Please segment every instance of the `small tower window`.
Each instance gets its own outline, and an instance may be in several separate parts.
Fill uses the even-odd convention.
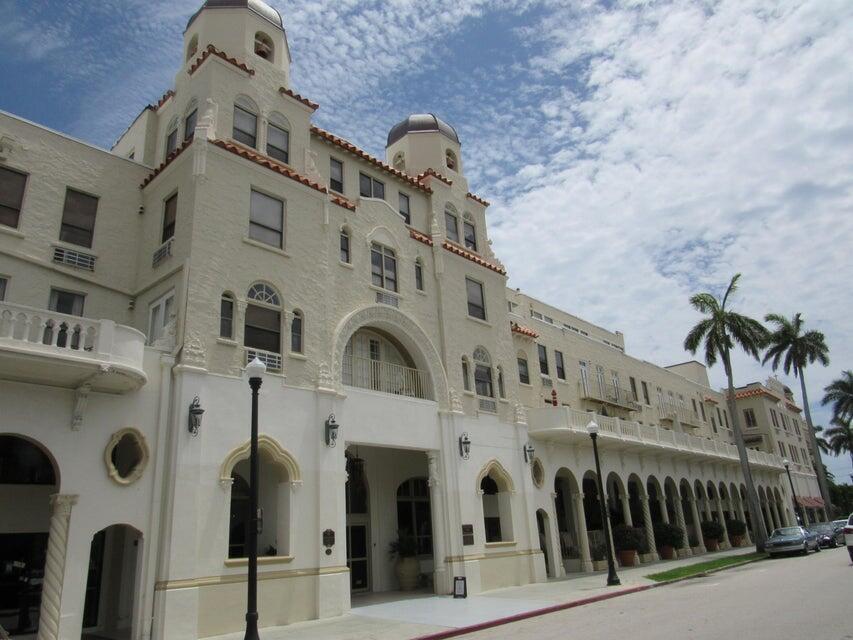
[[[447,149],[445,154],[446,158],[446,165],[448,169],[455,171],[457,170],[457,161],[456,156],[452,150]]]
[[[192,37],[187,48],[186,61],[189,62],[197,52],[198,48],[198,35],[196,34],[192,36]]]
[[[271,62],[274,61],[274,47],[271,37],[262,32],[255,33],[254,48],[255,54],[262,58]]]

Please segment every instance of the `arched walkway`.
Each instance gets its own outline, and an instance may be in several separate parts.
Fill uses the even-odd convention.
[[[561,558],[566,572],[579,571],[592,571],[589,539],[587,531],[587,517],[585,512],[584,497],[575,477],[569,469],[563,467],[558,470],[554,478],[555,508]]]

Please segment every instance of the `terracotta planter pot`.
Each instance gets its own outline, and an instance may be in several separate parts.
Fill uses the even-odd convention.
[[[637,552],[634,550],[623,550],[618,552],[617,558],[618,557],[620,566],[625,567],[631,567],[635,566]]]
[[[395,573],[398,580],[399,586],[402,591],[408,591],[417,588],[419,580],[420,569],[419,560],[415,557],[405,557],[398,560],[395,566]]]
[[[659,554],[661,559],[670,560],[674,559],[675,555],[675,550],[672,546],[664,545],[659,548]]]
[[[707,537],[704,541],[705,548],[709,551],[719,551],[719,541],[715,539],[709,539]]]
[[[603,571],[608,569],[608,565],[606,560],[593,560],[593,571]]]
[[[742,546],[743,542],[743,536],[738,536],[734,535],[736,536],[731,536],[731,543],[733,547],[738,547]]]

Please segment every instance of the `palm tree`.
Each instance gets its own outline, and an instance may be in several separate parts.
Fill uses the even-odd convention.
[[[821,435],[824,431],[824,427],[817,425],[814,428],[816,439],[817,445],[821,452],[828,455],[830,452],[830,447],[829,443],[823,435]]]
[[[853,430],[850,419],[845,420],[833,419],[831,424],[834,425],[827,430],[826,434],[829,449],[834,455],[838,456],[848,452],[851,458],[851,463],[853,463]]]
[[[737,273],[732,279],[721,301],[711,293],[699,293],[692,296],[689,301],[695,309],[707,316],[690,330],[684,341],[684,348],[694,354],[704,344],[705,363],[711,368],[720,358],[724,367],[728,384],[727,402],[747,493],[747,505],[753,527],[754,540],[758,551],[763,551],[767,535],[749,465],[747,453],[736,409],[733,376],[731,362],[731,351],[737,344],[747,353],[757,359],[768,337],[768,331],[756,320],[734,312],[727,308],[728,299],[737,289],[737,284],[741,274]]]
[[[814,458],[819,486],[827,514],[832,513],[831,499],[823,465],[820,461],[820,451],[812,422],[806,386],[804,370],[807,365],[818,362],[824,366],[829,364],[828,350],[823,333],[813,330],[803,332],[803,321],[800,313],[796,313],[790,320],[778,314],[767,314],[764,321],[774,324],[775,328],[770,335],[767,349],[762,364],[770,362],[774,371],[781,367],[786,375],[790,375],[792,369],[795,377],[799,378],[806,420],[810,436],[808,440]]]
[[[822,405],[833,404],[833,415],[834,419],[843,420],[850,420],[853,416],[853,371],[847,370],[842,372],[841,378],[836,379],[824,389],[825,394],[822,400]]]

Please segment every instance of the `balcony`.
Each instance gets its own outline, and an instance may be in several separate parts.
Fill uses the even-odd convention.
[[[377,391],[390,394],[422,399],[432,399],[430,380],[426,373],[417,369],[384,361],[348,355],[344,355],[342,366],[342,380],[344,385]]]
[[[609,383],[586,382],[580,381],[578,384],[579,396],[583,399],[608,405],[628,411],[640,411],[641,405],[633,399],[633,394],[628,390]]]
[[[135,329],[107,320],[97,320],[7,303],[0,301],[0,378],[24,382],[69,388],[86,387],[95,392],[122,393],[140,388],[146,381],[143,364],[145,335]]]
[[[545,407],[528,410],[528,424],[530,436],[540,440],[569,444],[590,441],[586,426],[593,418],[599,426],[599,443],[602,448],[654,452],[690,460],[706,460],[710,458],[738,465],[739,459],[736,446],[720,441],[700,437],[650,425],[641,425],[636,422],[579,411],[568,407]],[[782,471],[783,467],[779,456],[750,449],[747,453],[750,465]]]
[[[673,405],[664,405],[658,407],[658,413],[660,420],[672,422],[678,421],[681,425],[696,428],[701,428],[702,424],[698,413],[687,408]]]

